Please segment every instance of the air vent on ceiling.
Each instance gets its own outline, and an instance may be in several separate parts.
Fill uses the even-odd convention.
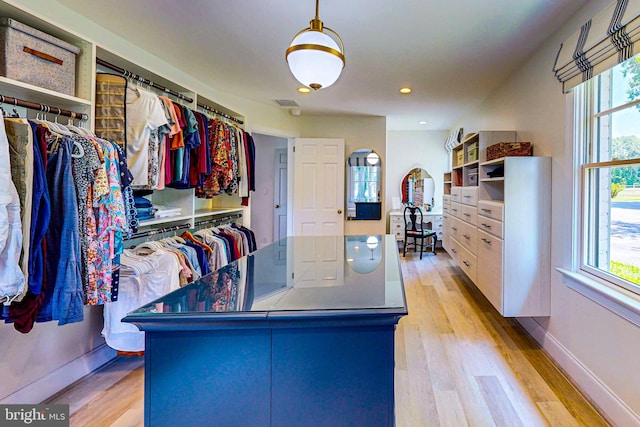
[[[285,108],[289,108],[300,107],[300,106],[296,101],[292,100],[274,100],[278,105]]]

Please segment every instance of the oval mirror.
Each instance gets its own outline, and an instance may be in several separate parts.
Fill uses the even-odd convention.
[[[361,149],[353,152],[347,160],[347,169],[346,173],[347,185],[347,219],[352,220],[381,220],[381,189],[382,167],[380,156],[373,149]]]
[[[401,192],[403,204],[422,207],[428,211],[432,208],[434,201],[435,182],[429,173],[425,170],[421,168],[414,168],[403,177]]]

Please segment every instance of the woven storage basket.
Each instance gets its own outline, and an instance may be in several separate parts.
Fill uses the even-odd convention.
[[[504,142],[504,156],[532,156],[532,144],[529,142]]]
[[[78,47],[21,23],[10,18],[0,18],[0,74],[9,78],[69,95],[75,96],[75,70],[76,55],[81,51]]]
[[[488,161],[503,157],[504,155],[504,142],[501,142],[497,143],[487,147],[486,160]]]

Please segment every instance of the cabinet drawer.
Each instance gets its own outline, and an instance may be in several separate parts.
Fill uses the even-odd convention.
[[[451,202],[451,196],[450,194],[446,194],[444,195],[443,196],[443,205],[449,205]]]
[[[500,313],[503,313],[503,297],[504,293],[503,286],[503,244],[502,240],[478,230],[478,251],[477,256],[478,264],[483,266],[477,271],[477,285],[480,290],[485,296]]]
[[[457,259],[459,267],[461,268],[473,283],[477,283],[477,257],[463,246],[458,246],[458,250]]]
[[[452,202],[450,209],[451,216],[458,218],[462,218],[462,208],[460,203],[458,203]]]
[[[460,203],[462,198],[462,187],[452,187],[451,192],[451,203],[456,202]]]
[[[477,208],[473,206],[466,205],[462,204],[464,205],[461,205],[461,210],[462,214],[461,219],[468,223],[469,223],[475,226],[477,223]]]
[[[484,231],[497,237],[501,239],[503,238],[503,222],[480,215],[477,215],[477,226],[479,230]]]
[[[477,247],[477,229],[476,227],[465,222],[461,221],[460,224],[460,230],[458,234],[457,240],[466,248],[474,254],[476,253]]]
[[[431,229],[435,230],[439,224],[443,223],[442,222],[442,215],[424,215],[423,220],[424,224],[431,224]]]
[[[478,203],[478,214],[484,216],[500,221],[503,221],[503,213],[504,203],[500,201],[495,201],[479,200]]]
[[[444,204],[442,210],[443,210],[443,214],[450,213],[450,203],[448,204]]]
[[[461,203],[468,205],[475,206],[477,205],[478,197],[478,187],[463,187],[461,195]]]
[[[448,238],[448,242],[449,248],[448,250],[449,254],[456,265],[458,264],[459,244],[456,239],[455,239],[450,236]]]
[[[452,237],[458,240],[461,239],[462,231],[463,231],[462,226],[462,221],[455,217],[450,217],[450,225],[449,229],[451,237]]]

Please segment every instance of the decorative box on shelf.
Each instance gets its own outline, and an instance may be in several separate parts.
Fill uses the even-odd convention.
[[[487,151],[486,160],[488,161],[503,157],[514,156],[533,156],[533,148],[531,142],[500,142],[487,147]]]
[[[78,47],[10,18],[0,18],[0,74],[9,78],[62,93],[68,95],[75,96],[76,56],[81,51]]]

